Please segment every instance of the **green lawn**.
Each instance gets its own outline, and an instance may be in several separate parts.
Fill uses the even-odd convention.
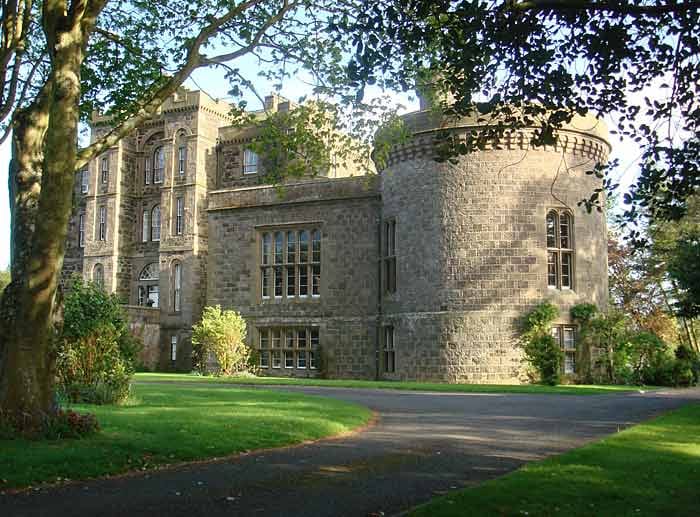
[[[178,462],[222,456],[253,449],[275,447],[346,432],[366,423],[371,418],[371,412],[363,407],[331,399],[271,391],[233,388],[225,390],[204,386],[186,387],[159,385],[135,385],[133,403],[123,406],[75,406],[74,409],[96,413],[102,429],[97,435],[79,440],[29,442],[22,440],[0,440],[0,490],[66,479],[81,479]]]
[[[234,377],[218,377],[187,374],[151,373],[140,373],[135,376],[135,381],[154,382],[183,381],[197,383],[204,383],[250,385],[292,385],[305,386],[388,389],[420,391],[476,393],[518,393],[587,395],[640,390],[639,386],[573,385],[545,386],[541,385],[515,385],[459,384],[412,382],[382,381],[344,380],[313,379],[276,377],[254,377],[250,376]]]
[[[612,517],[633,516],[700,516],[700,405],[692,405],[624,431],[609,438],[559,456],[526,466],[515,472],[477,487],[466,489],[438,499],[418,508],[411,514],[415,517],[427,516],[435,517],[474,515],[485,516],[608,516]]]

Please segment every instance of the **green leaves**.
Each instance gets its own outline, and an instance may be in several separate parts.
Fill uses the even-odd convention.
[[[222,310],[220,304],[213,307],[209,306],[205,307],[200,323],[193,326],[192,343],[198,369],[207,374],[214,365],[210,365],[210,358],[214,358],[217,364],[215,366],[219,374],[228,375],[244,370],[248,367],[251,351],[245,343],[246,335],[246,322],[238,312],[231,310]]]

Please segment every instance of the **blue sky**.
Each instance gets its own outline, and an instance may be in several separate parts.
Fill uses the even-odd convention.
[[[10,255],[10,221],[7,179],[10,156],[10,143],[9,138],[0,148],[0,269],[4,269],[9,265]],[[626,189],[635,179],[637,169],[636,164],[640,151],[639,145],[629,140],[621,142],[614,140],[612,158],[618,158],[622,161],[618,174],[622,188]],[[193,89],[202,89],[215,98],[226,98],[229,87],[227,81],[223,78],[223,74],[205,70],[197,72],[185,85]],[[301,96],[309,93],[308,88],[302,81],[289,81],[280,94],[295,101]],[[406,95],[392,97],[398,102],[408,107],[409,111],[417,108],[416,103],[410,101]],[[259,82],[255,87],[262,96],[269,93],[272,89]],[[259,103],[253,98],[249,99],[249,108],[257,109]],[[609,128],[613,126],[610,120],[606,120]],[[251,67],[256,65],[248,63]]]

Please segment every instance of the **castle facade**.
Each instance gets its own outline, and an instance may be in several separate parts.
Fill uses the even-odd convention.
[[[325,176],[287,182],[282,196],[274,186],[262,184],[259,158],[244,146],[254,137],[231,126],[228,105],[198,92],[181,90],[133,134],[93,161],[77,178],[74,211],[64,267],[66,277],[76,272],[124,298],[132,329],[145,340],[144,364],[162,372],[191,370],[191,330],[206,304],[239,310],[248,322],[248,344],[256,350],[261,373],[268,375],[343,378],[431,380],[454,382],[511,383],[523,380],[522,354],[517,344],[520,317],[541,301],[550,300],[560,308],[561,318],[551,330],[565,352],[564,372],[576,374],[576,331],[567,309],[580,302],[607,304],[607,239],[604,213],[588,213],[576,204],[600,184],[598,179],[584,172],[607,159],[610,148],[604,128],[593,118],[578,118],[559,132],[557,146],[529,149],[529,129],[508,135],[501,143],[459,158],[458,163],[434,161],[435,134],[446,122],[429,110],[416,112],[403,117],[412,137],[392,149],[386,167],[373,176],[338,167]],[[460,120],[448,125],[455,136],[479,129],[474,121]],[[284,98],[266,98],[267,110],[292,109]],[[108,121],[94,119],[93,138],[107,130]]]

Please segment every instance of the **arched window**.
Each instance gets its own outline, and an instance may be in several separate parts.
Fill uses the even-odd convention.
[[[172,277],[173,285],[172,289],[173,295],[173,310],[176,312],[181,312],[182,280],[182,264],[176,261],[173,265],[173,279]]]
[[[153,207],[151,214],[151,241],[159,241],[160,239],[161,216],[159,204]]]
[[[153,154],[153,183],[162,183],[164,174],[165,162],[165,156],[164,149],[161,145],[161,147],[156,148]]]
[[[573,219],[571,214],[564,210],[553,209],[548,211],[546,219],[547,265],[547,283],[549,288],[564,289],[573,289],[574,267],[573,228]]]
[[[92,279],[95,284],[101,287],[104,287],[104,270],[103,266],[99,263],[94,265],[93,270]]]
[[[159,264],[154,262],[147,265],[140,273],[138,281],[138,305],[156,308],[159,307]]]

